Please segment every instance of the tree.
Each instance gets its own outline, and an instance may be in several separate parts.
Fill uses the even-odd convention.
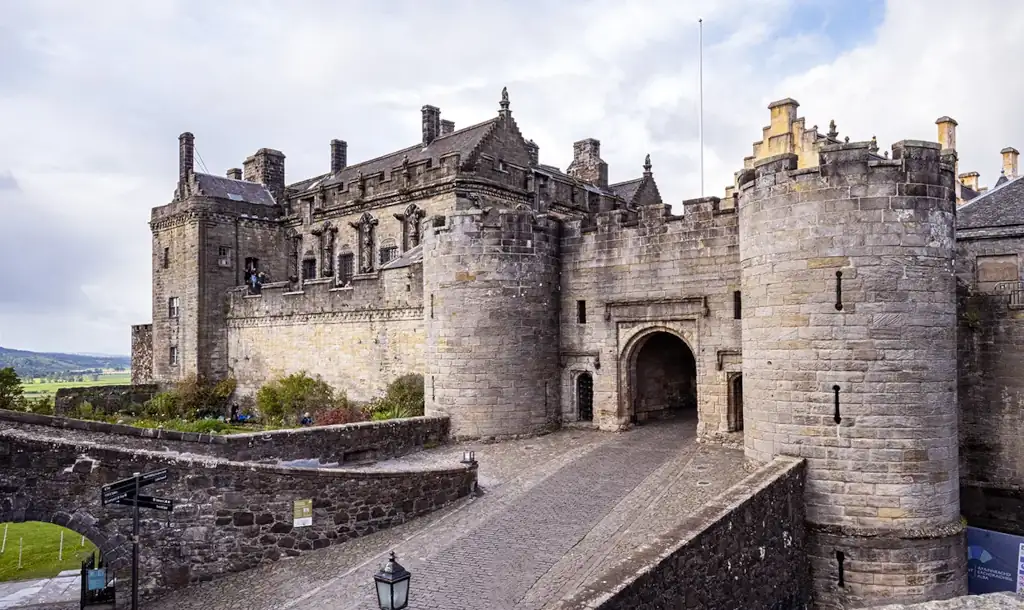
[[[14,410],[19,406],[23,395],[23,390],[20,378],[12,367],[0,369],[0,408],[5,409]]]

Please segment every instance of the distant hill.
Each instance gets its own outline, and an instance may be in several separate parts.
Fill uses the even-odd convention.
[[[0,368],[13,367],[21,379],[26,379],[74,371],[98,369],[130,369],[130,356],[107,356],[55,353],[43,353],[11,349],[0,347]]]

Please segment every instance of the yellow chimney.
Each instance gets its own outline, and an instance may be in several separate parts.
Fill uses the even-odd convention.
[[[1000,151],[1002,156],[1002,167],[1004,175],[1011,180],[1018,176],[1018,163],[1019,151],[1012,147],[1006,147]]]
[[[977,192],[979,188],[979,182],[980,176],[979,172],[974,171],[961,174],[958,177],[963,185]]]
[[[936,120],[938,127],[938,140],[942,150],[956,150],[956,127],[958,124],[955,120],[947,116],[943,116]]]

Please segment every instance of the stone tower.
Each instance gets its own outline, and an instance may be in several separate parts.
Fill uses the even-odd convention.
[[[499,437],[536,433],[550,424],[559,410],[558,356],[559,336],[559,237],[557,221],[527,209],[505,210],[479,208],[476,194],[459,197],[456,211],[446,218],[434,218],[435,226],[425,232],[423,261],[425,313],[427,333],[425,390],[427,415],[445,413],[451,417],[451,436],[464,438]]]
[[[954,253],[954,171],[951,156],[942,156],[939,144],[905,140],[892,146],[892,160],[876,155],[870,142],[823,145],[817,166],[798,169],[798,156],[790,152],[761,159],[740,175],[739,194],[745,449],[748,458],[764,462],[779,454],[804,457],[808,463],[806,502],[814,593],[817,608],[858,608],[877,604],[940,599],[966,594],[965,537],[959,514]]]

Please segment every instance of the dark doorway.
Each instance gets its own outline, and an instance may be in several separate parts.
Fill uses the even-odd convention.
[[[743,427],[743,405],[742,374],[736,373],[731,376],[729,380],[728,395],[728,430],[731,432],[742,431]]]
[[[635,358],[632,378],[633,392],[633,418],[636,422],[685,415],[695,416],[697,404],[696,363],[692,351],[679,337],[667,332],[658,332],[649,336],[639,348]]]
[[[578,375],[576,382],[576,395],[578,418],[579,421],[593,421],[593,380],[591,374],[585,372]]]

